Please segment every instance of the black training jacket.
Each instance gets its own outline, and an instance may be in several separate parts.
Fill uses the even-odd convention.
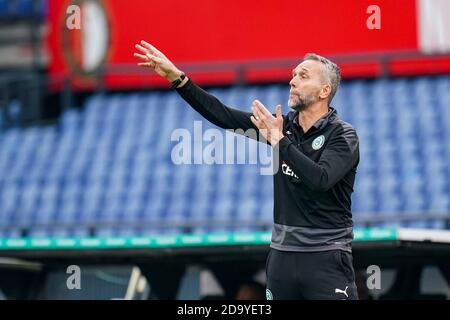
[[[359,142],[355,129],[349,124],[340,119],[335,109],[330,107],[329,112],[312,126],[306,134],[298,124],[298,112],[292,111],[283,116],[284,121],[283,138],[278,145],[279,154],[278,169],[274,177],[274,222],[271,245],[272,248],[284,251],[314,252],[338,249],[350,251],[353,238],[353,226],[351,208],[351,199],[359,157]],[[206,119],[220,128],[238,130],[257,129],[250,120],[252,114],[225,106],[221,101],[198,86],[190,79],[185,85],[177,90],[181,97]]]

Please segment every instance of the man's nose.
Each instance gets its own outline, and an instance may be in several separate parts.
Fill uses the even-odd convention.
[[[295,83],[294,79],[296,78],[292,78],[289,83],[289,84],[291,87],[295,87]]]

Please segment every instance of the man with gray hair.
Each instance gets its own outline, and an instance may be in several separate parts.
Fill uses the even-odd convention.
[[[181,71],[162,53],[149,43],[143,41],[135,47],[141,52],[134,55],[141,59],[140,66],[149,67],[168,80],[186,102],[209,121],[225,129],[256,129],[275,150],[280,159],[274,178],[274,221],[270,250],[266,264],[267,286],[266,299],[357,299],[351,245],[353,238],[353,225],[351,209],[351,199],[359,158],[359,142],[355,129],[349,124],[340,119],[331,102],[340,84],[340,70],[336,64],[317,54],[307,54],[302,61],[292,72],[288,105],[293,110],[286,115],[281,115],[281,105],[277,106],[274,115],[259,101],[255,100],[252,105],[252,112],[245,112],[225,106],[222,102],[199,87]]]

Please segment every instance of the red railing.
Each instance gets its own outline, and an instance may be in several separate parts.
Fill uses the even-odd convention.
[[[340,54],[327,57],[339,64],[344,79],[427,75],[446,74],[450,73],[450,53],[440,54],[425,54],[415,51],[398,51],[394,52],[375,52],[352,54]],[[223,61],[211,62],[177,63],[178,67],[188,73],[197,83],[205,85],[235,85],[255,83],[268,83],[289,81],[292,69],[301,61],[301,57],[290,58],[262,60]],[[148,69],[139,68],[135,64],[126,63],[105,65],[90,77],[73,75],[51,75],[52,89],[61,89],[62,79],[70,80],[71,86],[77,90],[95,90],[99,88],[116,90],[127,89],[136,89],[156,87],[167,87],[167,82]]]

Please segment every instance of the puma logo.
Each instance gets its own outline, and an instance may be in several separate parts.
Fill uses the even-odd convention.
[[[348,295],[346,291],[347,291],[348,287],[347,285],[345,288],[345,290],[342,290],[337,288],[335,289],[335,293],[340,293],[345,294],[345,295],[348,299]]]

